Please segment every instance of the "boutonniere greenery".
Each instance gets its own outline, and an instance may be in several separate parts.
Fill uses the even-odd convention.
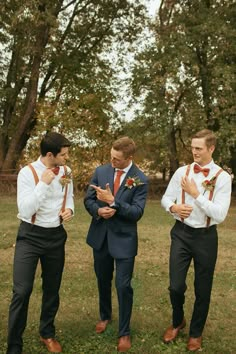
[[[205,189],[204,194],[207,191],[213,191],[215,187],[216,180],[216,176],[213,176],[210,180],[206,180],[202,182],[202,184]]]
[[[126,187],[130,189],[137,186],[142,185],[145,183],[141,182],[140,178],[137,176],[133,176],[135,177],[127,177],[126,181],[125,186]]]
[[[71,170],[67,170],[69,171],[65,171],[65,173],[60,177],[59,181],[62,186],[62,192],[64,188],[64,187],[69,184],[71,183],[72,179],[72,174]]]

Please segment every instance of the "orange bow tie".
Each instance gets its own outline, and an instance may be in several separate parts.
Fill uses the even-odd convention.
[[[194,172],[197,173],[202,172],[206,178],[208,176],[210,169],[208,168],[201,168],[199,165],[195,164],[194,167]]]
[[[60,168],[59,166],[56,167],[51,169],[54,174],[57,175],[58,175]]]

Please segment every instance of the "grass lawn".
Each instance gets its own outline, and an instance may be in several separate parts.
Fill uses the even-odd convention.
[[[175,343],[167,345],[162,343],[162,333],[170,323],[171,317],[171,310],[168,293],[168,261],[170,240],[169,232],[174,220],[160,207],[160,201],[148,201],[145,213],[139,224],[139,253],[136,259],[133,282],[134,294],[134,305],[131,325],[132,331],[132,347],[129,353],[142,354],[177,353],[187,353],[186,344],[188,337],[188,327],[191,316],[194,297],[193,288],[193,268],[188,274],[185,310],[187,326],[181,333]],[[61,304],[56,320],[57,336],[63,347],[63,354],[97,353],[95,354],[116,353],[118,321],[116,293],[113,286],[113,322],[104,334],[99,335],[95,334],[95,324],[98,319],[97,290],[96,281],[93,269],[92,251],[85,241],[90,219],[90,217],[85,210],[81,199],[76,199],[76,214],[72,222],[66,224],[68,239],[66,246],[66,261],[61,291]],[[219,248],[218,259],[215,274],[210,311],[203,335],[203,352],[207,354],[236,354],[235,330],[236,326],[236,301],[235,290],[236,282],[235,278],[236,268],[235,256],[236,234],[236,206],[234,203],[225,222],[218,227],[219,237]],[[17,212],[15,197],[1,197],[0,267],[0,354],[6,353],[7,319],[12,287],[12,268],[15,238],[19,222],[16,217]],[[44,354],[48,353],[41,345],[39,341],[38,329],[41,301],[41,291],[40,268],[38,268],[35,281],[34,290],[31,296],[27,327],[24,334],[24,354]]]

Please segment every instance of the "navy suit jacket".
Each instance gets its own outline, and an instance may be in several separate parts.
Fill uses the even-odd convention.
[[[107,235],[108,246],[109,252],[113,258],[128,258],[133,257],[137,254],[138,244],[137,223],[143,214],[147,196],[148,186],[148,179],[140,169],[136,165],[132,164],[121,185],[115,197],[115,206],[116,212],[113,217],[106,219],[99,217],[97,212],[100,207],[109,206],[108,204],[100,201],[96,198],[96,191],[91,187],[88,188],[87,193],[84,200],[84,204],[86,209],[92,217],[92,218],[87,237],[87,243],[93,248],[97,250],[101,248],[105,238]],[[109,164],[98,166],[91,180],[91,184],[97,185],[104,189],[106,188],[106,184],[109,183],[112,192],[113,191],[114,177],[114,168]],[[125,185],[127,177],[133,177],[138,176],[143,184],[128,189]]]

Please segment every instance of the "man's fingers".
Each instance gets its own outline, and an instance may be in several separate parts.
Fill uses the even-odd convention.
[[[106,190],[110,192],[111,190],[108,182],[106,185]]]
[[[100,188],[99,186],[94,185],[90,184],[90,187],[94,188],[97,192]]]

